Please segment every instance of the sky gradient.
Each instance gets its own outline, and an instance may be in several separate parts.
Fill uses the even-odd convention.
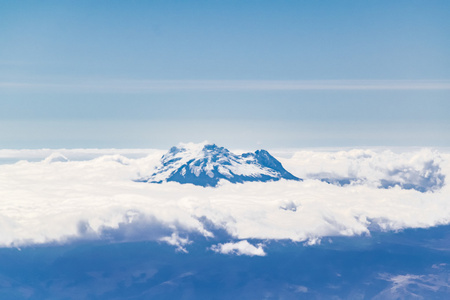
[[[3,41],[0,50],[0,148],[165,148],[180,142],[209,140],[229,147],[266,148],[344,146],[450,146],[450,3],[446,1],[252,1],[188,1],[95,1],[3,1],[0,5],[0,35]]]

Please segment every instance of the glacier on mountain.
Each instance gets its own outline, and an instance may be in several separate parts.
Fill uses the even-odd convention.
[[[227,149],[213,144],[194,144],[190,143],[172,147],[161,159],[161,163],[156,169],[154,173],[147,177],[140,178],[136,181],[153,183],[172,182],[176,182],[184,184],[188,183],[205,187],[216,187],[220,180],[226,180],[233,183],[241,183],[249,181],[276,181],[282,179],[301,181],[301,179],[293,175],[284,169],[281,163],[265,150],[258,150],[253,153],[245,153],[241,155],[237,155],[231,152]]]

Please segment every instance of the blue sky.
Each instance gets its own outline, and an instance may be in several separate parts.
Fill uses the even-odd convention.
[[[244,1],[33,1],[1,1],[0,11],[0,148],[83,148],[87,147],[148,148],[165,148],[182,141],[210,141],[232,147],[266,148],[341,146],[450,146],[450,3],[446,1]]]

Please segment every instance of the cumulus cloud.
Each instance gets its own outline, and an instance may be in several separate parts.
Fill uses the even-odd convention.
[[[188,253],[184,246],[191,243],[188,238],[182,238],[178,235],[179,234],[175,232],[170,236],[168,236],[160,238],[159,240],[167,243],[170,245],[176,246],[177,251]]]
[[[412,151],[400,153],[396,153],[390,150],[381,150],[377,151],[368,149],[355,149],[348,151],[325,152],[321,151],[300,151],[295,153],[291,159],[282,161],[298,173],[303,178],[317,179],[328,183],[342,186],[362,184],[382,188],[389,188],[398,186],[404,189],[414,189],[421,192],[432,191],[438,190],[444,185],[445,177],[440,166],[443,162],[440,154],[436,151],[429,149],[425,149],[418,151]]]
[[[231,242],[222,244],[214,245],[210,249],[218,253],[227,254],[243,255],[254,256],[265,256],[266,254],[263,249],[261,244],[257,244],[257,247],[251,244],[246,240],[245,240],[240,241],[235,243]]]
[[[398,153],[376,150],[322,151],[299,151],[281,160],[285,168],[296,176],[306,179],[302,182],[281,180],[277,182],[234,184],[225,182],[217,188],[205,188],[187,184],[183,185],[176,183],[153,184],[132,181],[141,176],[152,172],[163,151],[150,152],[148,156],[139,158],[111,152],[97,158],[86,160],[74,160],[75,152],[56,151],[70,160],[49,163],[44,158],[40,161],[19,161],[15,163],[0,165],[0,246],[5,247],[70,241],[75,238],[108,238],[120,235],[120,240],[141,235],[141,239],[161,240],[183,249],[187,244],[178,236],[171,233],[196,233],[211,238],[215,232],[211,227],[224,230],[233,238],[238,240],[255,239],[286,239],[312,244],[318,243],[323,236],[347,236],[369,234],[372,227],[384,230],[400,230],[404,228],[421,228],[450,223],[450,189],[444,180],[450,176],[450,153],[424,149]],[[413,180],[430,161],[432,168],[424,172],[423,179],[432,174],[442,174],[444,181],[440,187],[424,192],[413,189],[406,189],[399,184],[380,189],[380,179]],[[309,176],[323,172],[364,179],[360,182],[344,185],[330,184]],[[244,241],[224,247],[237,252],[246,248],[264,252],[260,246],[256,247]],[[391,172],[400,168],[400,173]],[[88,154],[89,150],[79,151]],[[159,230],[152,231],[153,226]]]

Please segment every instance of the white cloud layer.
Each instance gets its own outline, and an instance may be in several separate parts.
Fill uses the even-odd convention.
[[[240,241],[235,243],[231,242],[222,244],[214,245],[210,249],[218,253],[227,254],[245,255],[252,256],[265,256],[266,254],[263,249],[262,244],[258,244],[257,247],[251,244],[246,240],[245,240]]]
[[[69,161],[56,154],[49,159],[36,162],[20,161],[16,163],[0,165],[0,246],[6,247],[55,242],[65,242],[79,238],[104,238],[108,235],[121,235],[125,238],[138,236],[142,239],[162,240],[184,249],[188,242],[171,233],[176,232],[201,234],[208,237],[214,234],[204,226],[204,219],[214,227],[226,230],[235,239],[288,239],[312,244],[324,236],[369,234],[372,228],[395,230],[411,227],[426,227],[450,223],[450,187],[446,184],[422,193],[414,189],[402,189],[399,185],[388,188],[378,188],[382,180],[421,182],[434,174],[445,181],[450,178],[450,153],[425,149],[399,153],[378,150],[324,151],[299,151],[281,160],[287,170],[305,180],[301,182],[283,180],[279,182],[235,184],[224,182],[217,188],[205,188],[187,184],[183,185],[175,183],[153,184],[132,181],[151,172],[161,156],[161,151],[153,151],[145,158],[133,158],[120,155],[107,155],[88,160],[70,160],[74,153],[57,151]],[[232,249],[237,252],[265,251],[242,241],[236,244],[223,244],[215,249]],[[355,182],[342,186],[319,181],[317,173],[338,178],[357,178]]]

